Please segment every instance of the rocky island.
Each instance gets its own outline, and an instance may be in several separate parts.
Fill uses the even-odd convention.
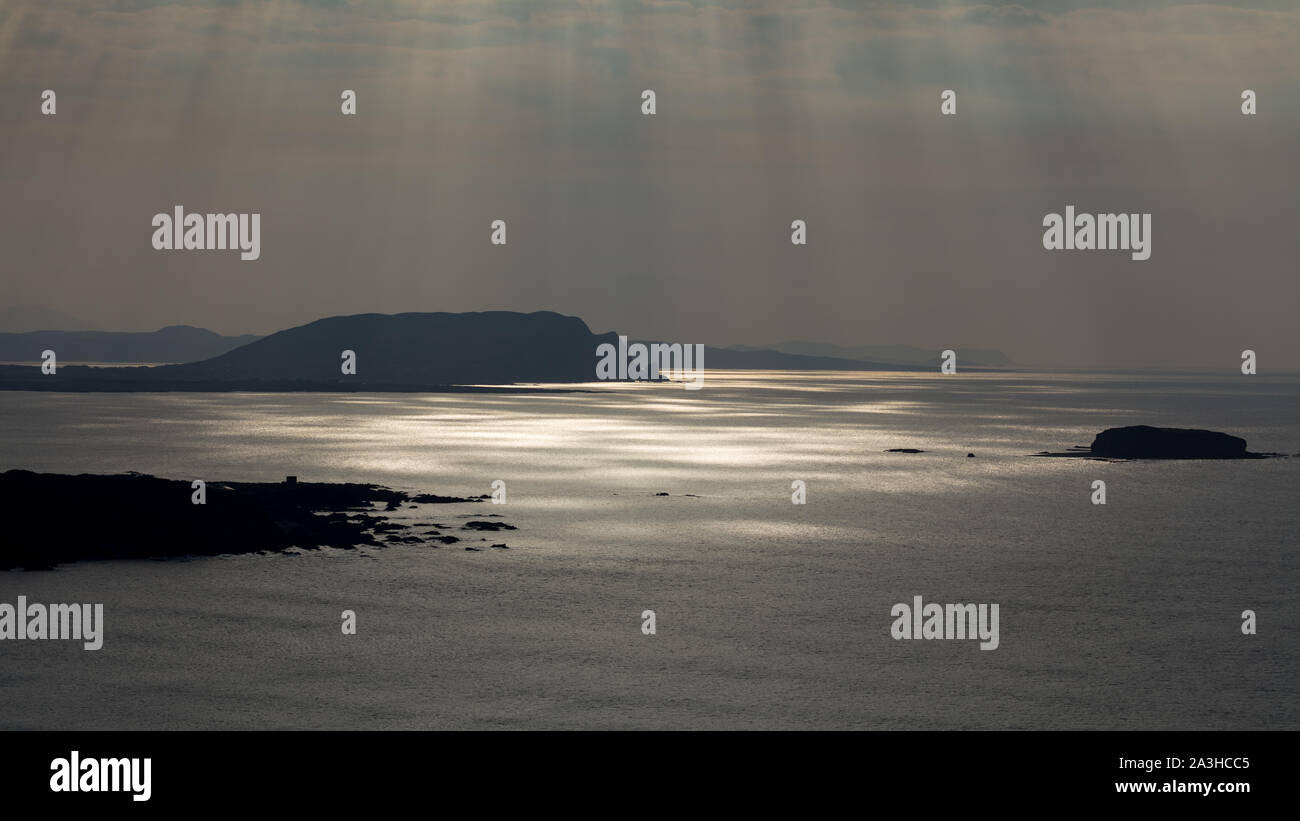
[[[1107,429],[1096,435],[1090,447],[1075,446],[1066,452],[1042,452],[1034,455],[1058,457],[1088,457],[1110,459],[1261,459],[1274,454],[1248,452],[1246,439],[1220,432],[1196,429],[1166,428],[1140,425]]]

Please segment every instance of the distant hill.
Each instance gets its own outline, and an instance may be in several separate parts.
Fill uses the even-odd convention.
[[[597,349],[603,343],[618,344],[617,333],[594,334],[580,318],[545,311],[531,313],[495,312],[366,314],[326,318],[232,347],[243,338],[220,337],[197,328],[171,328],[149,334],[57,334],[48,331],[23,336],[20,361],[32,361],[42,347],[54,348],[61,362],[76,361],[132,361],[126,357],[144,355],[143,343],[133,351],[109,349],[108,340],[126,345],[128,337],[184,337],[230,348],[200,361],[151,367],[98,368],[68,365],[47,376],[34,366],[0,366],[0,389],[79,391],[294,391],[414,391],[458,388],[454,386],[596,382]],[[761,350],[737,351],[706,346],[704,369],[794,370],[904,370],[907,366]],[[341,370],[344,350],[355,353],[356,373],[344,375]],[[96,350],[76,348],[74,338],[98,339],[101,344]],[[157,348],[146,350],[155,360],[165,358]]]
[[[705,372],[711,369],[768,370],[828,370],[875,371],[914,370],[910,366],[830,356],[802,355],[764,349],[739,350],[732,348],[705,346]]]
[[[0,308],[0,333],[19,333],[42,330],[95,330],[94,326],[82,320],[45,307],[28,305],[14,305]]]
[[[41,330],[20,333],[0,333],[0,361],[13,362],[39,361],[43,350],[53,350],[60,362],[151,363],[183,363],[208,359],[259,339],[252,335],[230,337],[217,334],[209,330],[188,326],[170,326],[153,332],[117,332],[95,331]]]
[[[937,366],[940,354],[940,349],[929,350],[905,345],[875,345],[843,346],[826,343],[799,341],[787,341],[763,346],[731,345],[728,350],[745,352],[768,350],[797,355],[828,357],[912,366],[928,369]],[[1010,365],[1011,361],[1003,352],[993,349],[956,347],[959,368],[964,365],[1000,367]]]
[[[496,312],[372,314],[331,317],[279,332],[203,362],[154,369],[160,378],[191,380],[296,380],[366,384],[403,385],[499,384],[518,382],[565,382],[594,380],[597,345],[615,339],[615,334],[594,335],[581,319],[550,312]],[[356,354],[356,375],[341,374],[342,351],[350,350]]]

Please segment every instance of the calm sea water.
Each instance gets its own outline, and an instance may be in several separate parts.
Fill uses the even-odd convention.
[[[76,394],[0,392],[0,467],[63,472],[141,471],[178,479],[364,481],[445,494],[488,493],[493,479],[507,482],[508,505],[436,509],[421,520],[497,511],[520,530],[504,535],[510,551],[410,547],[66,566],[54,572],[0,573],[0,601],[104,602],[107,626],[104,649],[87,653],[78,642],[0,642],[0,728],[129,728],[1300,728],[1300,607],[1297,603],[1300,458],[1231,462],[1100,462],[1027,456],[1087,442],[1104,427],[1140,423],[1217,429],[1244,436],[1253,450],[1300,453],[1300,378],[1127,377],[1086,375],[710,374],[703,391],[644,385],[522,395]],[[917,595],[928,601],[1000,604],[1000,648],[984,652],[972,641],[894,641],[890,608]],[[343,609],[357,612],[358,635],[340,634]],[[1090,504],[1092,480],[1107,481],[1107,505]],[[1258,635],[1241,635],[1244,609],[1258,613]],[[642,635],[640,613],[655,610],[658,635]],[[791,481],[807,484],[807,505],[791,504]],[[922,447],[919,455],[884,453],[890,447]]]

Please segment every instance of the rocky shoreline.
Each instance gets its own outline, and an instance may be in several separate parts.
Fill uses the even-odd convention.
[[[373,484],[298,482],[291,477],[279,483],[205,481],[200,505],[194,502],[198,492],[192,482],[132,473],[116,475],[34,473],[22,469],[0,473],[0,493],[12,515],[8,537],[0,551],[0,569],[48,569],[62,563],[91,560],[164,558],[269,552],[327,547],[348,549],[394,543],[437,547],[463,540],[446,529],[465,531],[463,539],[488,531],[515,530],[496,514],[487,514],[454,527],[433,522],[406,524],[391,521],[383,512],[433,505],[479,504],[489,496],[467,497],[413,494]]]

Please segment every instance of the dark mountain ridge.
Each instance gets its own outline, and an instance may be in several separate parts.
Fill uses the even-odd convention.
[[[617,339],[614,334],[594,335],[581,319],[546,311],[527,313],[491,311],[463,313],[362,314],[327,318],[276,333],[205,361],[153,369],[162,380],[250,379],[431,385],[593,381],[597,345]],[[342,373],[343,351],[352,351],[356,359],[356,375]]]

